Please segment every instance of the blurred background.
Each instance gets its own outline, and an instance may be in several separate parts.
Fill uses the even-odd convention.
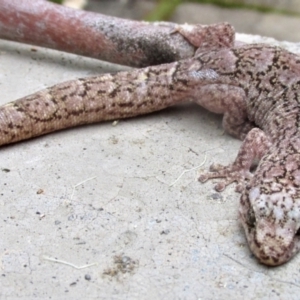
[[[182,0],[50,0],[54,2],[75,8],[98,12],[104,14],[137,20],[158,21],[170,21],[178,23],[193,23],[210,24],[218,22],[226,21],[235,26],[237,32],[273,37],[278,40],[283,41],[300,42],[300,0],[197,0],[192,1]]]

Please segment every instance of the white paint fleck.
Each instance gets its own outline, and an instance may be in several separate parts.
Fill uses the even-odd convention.
[[[204,79],[213,80],[218,78],[219,76],[217,72],[212,69],[203,69],[205,70],[193,71],[189,72],[189,75],[194,78],[197,79]]]

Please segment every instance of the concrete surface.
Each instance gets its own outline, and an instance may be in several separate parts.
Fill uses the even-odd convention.
[[[0,153],[0,219],[2,224],[0,228],[0,299],[298,299],[300,287],[299,276],[300,255],[282,267],[268,268],[258,264],[249,251],[237,214],[239,196],[231,186],[223,193],[215,193],[212,181],[203,185],[195,181],[198,169],[205,169],[213,162],[227,164],[233,160],[241,142],[223,133],[220,118],[194,105],[182,105],[147,116],[121,121],[114,127],[111,122],[80,127],[51,134],[31,140],[1,148]],[[22,97],[50,85],[73,78],[120,70],[122,67],[68,54],[0,40],[0,104]],[[271,41],[252,36],[252,41]],[[239,34],[238,39],[248,38]],[[181,175],[185,170],[194,169]]]

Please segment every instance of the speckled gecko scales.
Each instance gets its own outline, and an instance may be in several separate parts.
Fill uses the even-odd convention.
[[[279,265],[289,260],[300,248],[300,144],[299,123],[300,58],[282,49],[264,45],[250,45],[237,48],[203,52],[193,58],[177,62],[113,75],[107,74],[90,78],[79,79],[57,85],[5,105],[0,108],[0,144],[3,145],[76,125],[130,117],[156,111],[175,104],[191,100],[216,113],[224,113],[223,124],[227,132],[243,140],[242,146],[234,163],[226,167],[219,165],[212,166],[211,172],[201,175],[199,180],[203,182],[210,178],[225,177],[224,181],[217,184],[216,189],[220,191],[228,184],[234,181],[238,182],[237,189],[242,193],[240,204],[240,216],[250,248],[260,262],[269,265]],[[254,174],[249,171],[255,157],[262,158]]]

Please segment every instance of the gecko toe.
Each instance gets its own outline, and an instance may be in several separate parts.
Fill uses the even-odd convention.
[[[235,182],[237,183],[235,190],[236,192],[240,193],[244,190],[245,181],[250,180],[253,175],[249,172],[238,168],[233,164],[226,166],[219,164],[214,164],[210,166],[209,172],[205,172],[201,174],[198,179],[201,183],[205,182],[212,179],[217,179],[224,178],[216,184],[214,188],[217,192],[221,192],[229,185]]]
[[[245,187],[245,184],[241,182],[240,182],[236,185],[235,190],[237,193],[242,193]]]
[[[218,192],[222,192],[226,187],[226,183],[223,181],[219,182],[214,186],[214,189]]]
[[[205,183],[209,178],[208,174],[206,173],[201,174],[198,178],[198,181],[202,182],[200,183]]]

